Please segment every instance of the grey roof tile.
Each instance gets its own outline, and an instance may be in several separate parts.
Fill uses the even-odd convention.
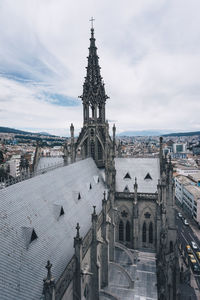
[[[135,177],[137,177],[138,188],[138,192],[149,193],[156,193],[157,189],[158,180],[160,176],[159,165],[159,159],[155,158],[115,158],[116,176],[116,190],[119,192],[123,192],[126,186],[127,186],[130,192],[134,192],[134,185]],[[144,179],[149,172],[152,179]],[[128,173],[131,178],[125,178]]]
[[[81,227],[80,234],[84,236],[91,225],[91,220],[92,206],[96,204],[96,209],[98,213],[101,211],[101,202],[105,188],[98,169],[92,159],[86,159],[65,167],[59,168],[44,174],[16,184],[0,190],[0,242],[1,246],[0,257],[0,296],[2,300],[40,299],[42,293],[43,279],[46,275],[46,271],[45,266],[48,259],[53,264],[52,271],[53,275],[57,281],[61,274],[74,253],[73,244],[73,238],[76,232],[75,228],[78,221]],[[28,245],[21,227],[34,228],[38,238]],[[54,216],[58,214],[55,208],[56,205],[62,206],[65,214],[58,218]],[[74,202],[73,191],[77,191],[81,193],[81,199]],[[94,176],[99,176],[100,182],[95,184],[94,180]],[[92,182],[92,189],[88,190],[86,182]],[[27,235],[27,241],[31,237]]]

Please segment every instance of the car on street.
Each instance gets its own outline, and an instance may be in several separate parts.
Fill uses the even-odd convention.
[[[194,273],[199,274],[200,274],[200,268],[198,264],[194,262],[193,264],[191,261],[191,266]]]
[[[191,245],[193,249],[194,250],[198,250],[198,248],[197,244],[193,241],[191,241]]]
[[[187,220],[185,219],[183,219],[183,222],[185,226],[189,226],[189,224]]]
[[[197,250],[196,255],[197,257],[200,262],[200,252],[198,251]]]
[[[186,250],[188,254],[192,254],[192,250],[190,246],[191,245],[186,245]]]

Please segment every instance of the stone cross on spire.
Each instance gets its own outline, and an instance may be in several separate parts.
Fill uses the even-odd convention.
[[[90,20],[91,24],[91,29],[93,29],[93,23],[95,20],[92,16]]]

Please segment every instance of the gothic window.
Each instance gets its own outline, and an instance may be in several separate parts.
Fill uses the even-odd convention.
[[[91,155],[94,160],[95,157],[95,146],[93,141],[91,141]]]
[[[94,129],[91,129],[91,137],[95,136],[94,135]]]
[[[89,189],[92,189],[92,186],[90,182]]]
[[[149,243],[153,243],[153,226],[152,222],[150,222],[149,227]]]
[[[131,222],[127,221],[126,226],[126,241],[128,241],[129,243],[130,239],[130,223]]]
[[[84,290],[84,296],[86,300],[90,299],[89,298],[89,288],[87,283]]]
[[[102,109],[100,105],[99,108],[99,121],[102,121],[102,110],[101,112]]]
[[[127,217],[128,215],[128,214],[124,209],[121,213],[122,218],[123,217]]]
[[[79,191],[78,196],[78,200],[82,199],[81,198],[81,195]]]
[[[93,105],[92,107],[92,118],[96,117],[95,116],[95,109]]]
[[[84,117],[86,121],[87,118],[87,108],[85,106],[84,111]]]
[[[170,252],[173,252],[173,243],[174,242],[170,241]]]
[[[152,180],[152,178],[150,174],[148,172],[144,179],[147,180],[148,179]]]
[[[84,142],[84,147],[85,157],[89,156],[88,155],[88,141],[87,138]]]
[[[128,171],[124,177],[124,179],[131,179],[131,177]]]
[[[145,244],[146,240],[146,222],[143,223],[142,232],[142,242],[144,242]]]
[[[122,219],[119,224],[119,241],[124,241],[124,225]]]
[[[99,141],[98,139],[98,158],[99,160],[103,158],[102,147],[100,142]]]
[[[148,212],[147,212],[144,214],[145,218],[149,219],[151,216],[152,215]]]

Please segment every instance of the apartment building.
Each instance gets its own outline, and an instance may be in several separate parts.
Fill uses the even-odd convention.
[[[183,209],[188,212],[195,221],[199,224],[200,224],[200,187],[199,187],[197,182],[193,181],[189,176],[187,177],[183,175],[177,175],[175,178],[175,193],[176,199]]]

